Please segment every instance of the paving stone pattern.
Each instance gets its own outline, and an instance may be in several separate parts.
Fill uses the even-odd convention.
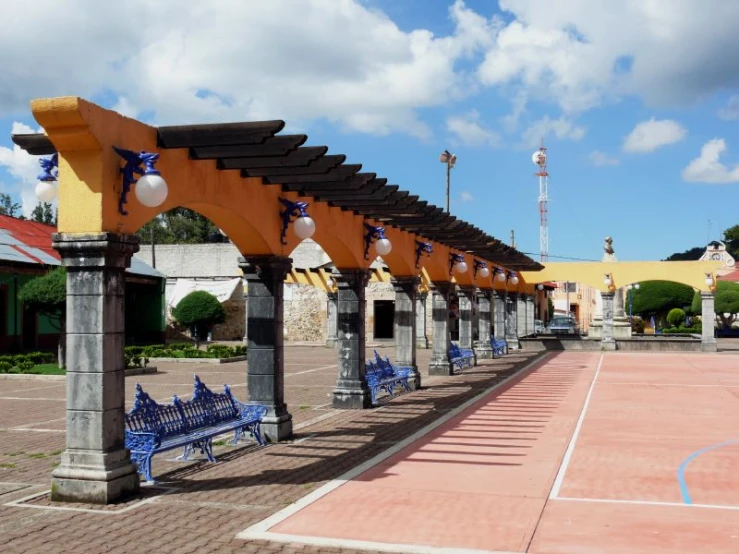
[[[199,459],[188,463],[175,462],[176,452],[156,455],[152,470],[163,488],[177,489],[148,503],[129,501],[112,509],[89,505],[73,507],[97,510],[93,513],[8,506],[4,504],[49,489],[51,471],[58,463],[65,441],[65,385],[63,381],[0,381],[0,551],[4,553],[59,552],[91,553],[108,552],[200,552],[299,552],[344,553],[352,550],[234,539],[236,534],[397,443],[517,370],[538,353],[517,351],[501,359],[481,361],[480,366],[446,378],[426,375],[431,350],[418,350],[418,363],[423,375],[423,389],[381,402],[380,406],[370,410],[343,411],[331,409],[331,398],[338,368],[334,349],[293,345],[285,350],[285,396],[296,429],[292,441],[260,448],[247,442],[235,447],[221,443],[214,449],[219,461],[213,465]],[[138,382],[159,401],[168,401],[173,393],[185,398],[191,393],[193,373],[214,389],[227,382],[239,399],[245,399],[245,361],[229,364],[159,364],[159,373],[126,378],[126,405],[131,406],[134,384]],[[377,349],[394,360],[393,347]],[[34,505],[50,505],[47,497],[35,499]]]

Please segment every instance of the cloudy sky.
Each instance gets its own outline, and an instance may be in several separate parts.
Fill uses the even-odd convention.
[[[4,0],[0,52],[0,192],[10,193],[32,210],[37,161],[13,148],[9,134],[38,129],[27,107],[31,98],[76,94],[155,125],[271,119],[286,119],[288,132],[307,132],[310,144],[326,144],[336,153],[443,207],[446,175],[437,155],[447,148],[459,156],[452,174],[452,213],[507,241],[513,228],[520,250],[539,255],[538,186],[530,156],[543,137],[549,152],[550,256],[600,259],[603,236],[611,235],[620,260],[658,259],[718,237],[720,230],[739,222],[739,2],[724,0],[297,0],[175,0],[107,2],[96,0]]]

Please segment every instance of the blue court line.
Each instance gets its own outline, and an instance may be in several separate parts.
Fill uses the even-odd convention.
[[[684,503],[690,505],[692,502],[684,477],[684,473],[686,468],[691,461],[700,455],[706,452],[725,446],[739,442],[739,440],[731,440],[715,444],[696,451],[688,456],[680,465],[677,472],[677,478],[681,493]]]

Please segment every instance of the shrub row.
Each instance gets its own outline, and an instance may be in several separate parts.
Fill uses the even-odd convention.
[[[689,327],[682,326],[676,327],[670,327],[662,329],[663,334],[697,334],[701,333],[702,329],[701,325],[696,325]]]
[[[150,358],[227,358],[246,355],[246,347],[241,345],[230,347],[232,346],[217,344],[209,345],[205,351],[196,349],[191,343],[174,343],[166,345],[130,346],[125,348],[126,367],[145,367]]]
[[[56,356],[50,352],[31,352],[31,353],[12,355],[6,355],[0,356],[0,373],[8,373],[14,368],[24,371],[29,371],[36,365],[56,362]]]

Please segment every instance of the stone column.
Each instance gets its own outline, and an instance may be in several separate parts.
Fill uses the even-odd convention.
[[[715,298],[713,292],[701,291],[701,301],[702,311],[701,313],[702,327],[701,351],[713,352],[717,351],[717,342],[715,336],[714,324],[715,318]]]
[[[536,298],[536,294],[532,295],[527,295],[526,300],[526,326],[527,334],[534,334],[535,306]]]
[[[243,278],[244,295],[243,296],[245,308],[245,329],[244,333],[243,340],[244,345],[248,345],[248,282]]]
[[[525,294],[518,294],[516,301],[516,308],[517,334],[519,337],[523,337],[527,335],[526,326],[526,298]]]
[[[416,340],[417,348],[428,349],[429,345],[426,330],[427,332],[426,318],[427,292],[422,292],[417,294],[416,299]]]
[[[284,401],[284,280],[291,267],[292,260],[288,257],[276,256],[246,256],[239,259],[239,266],[248,282],[247,323],[248,342],[247,351],[247,381],[248,403],[265,405],[269,410],[262,420],[261,427],[262,434],[270,441],[275,442],[287,439],[292,436],[292,418]]]
[[[396,346],[395,363],[399,366],[411,367],[414,377],[408,381],[414,390],[421,387],[421,377],[417,367],[416,352],[416,329],[417,319],[415,311],[417,286],[420,282],[420,278],[415,276],[405,276],[392,279],[393,286],[395,291],[394,332]]]
[[[474,289],[470,287],[460,287],[458,291],[458,297],[460,317],[459,338],[459,347],[471,349],[473,347],[472,318],[472,301]]]
[[[614,338],[614,300],[615,292],[610,292],[606,293],[602,291],[601,295],[602,301],[602,323],[601,346],[601,350],[616,350],[616,344]]]
[[[505,329],[506,307],[505,302],[505,296],[503,292],[497,290],[493,292],[493,308],[494,318],[493,320],[494,324],[493,333],[496,340],[505,340],[506,336]]]
[[[337,338],[339,371],[336,387],[333,392],[333,404],[334,408],[359,409],[371,407],[371,396],[365,377],[366,313],[365,291],[370,275],[369,269],[338,269],[332,276],[337,283],[338,291],[338,315]]]
[[[53,246],[61,255],[62,263],[67,269],[66,332],[66,450],[62,453],[60,465],[52,472],[51,499],[57,501],[107,504],[139,491],[139,477],[124,445],[124,416],[125,270],[130,264],[131,255],[139,250],[139,239],[134,236],[109,233],[93,234],[62,234],[53,234]]]
[[[517,293],[506,293],[506,307],[505,334],[506,340],[510,349],[518,349],[520,346],[518,339],[517,307],[518,297]]]
[[[432,355],[429,367],[429,375],[452,375],[453,371],[453,366],[449,361],[448,352],[451,340],[449,320],[449,303],[450,297],[454,289],[454,285],[449,282],[433,282],[432,308],[433,324],[433,336]]]
[[[478,290],[477,296],[478,314],[478,335],[479,339],[475,349],[476,355],[478,359],[492,359],[492,350],[490,342],[491,330],[491,310],[490,291],[486,290]]]
[[[335,348],[337,344],[338,318],[338,293],[329,292],[327,295],[327,335],[326,346]]]

